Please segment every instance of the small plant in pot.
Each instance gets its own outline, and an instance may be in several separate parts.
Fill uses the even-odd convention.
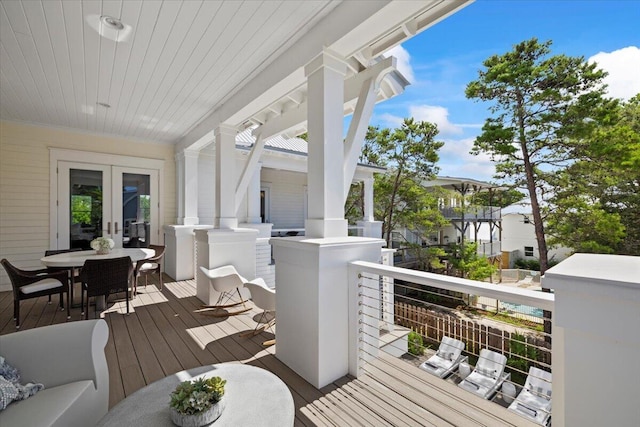
[[[223,398],[226,381],[219,377],[213,377],[209,378],[199,378],[192,381],[185,381],[179,384],[171,394],[170,410],[172,420],[176,425],[184,427],[199,427],[213,422],[221,415],[224,403],[222,399]]]

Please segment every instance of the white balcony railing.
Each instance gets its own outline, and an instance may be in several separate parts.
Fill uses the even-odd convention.
[[[505,355],[508,359],[506,370],[509,378],[491,399],[506,407],[523,387],[530,365],[551,372],[551,334],[544,332],[544,322],[551,331],[551,314],[554,309],[554,294],[480,282],[372,263],[357,261],[350,263],[351,304],[355,304],[357,308],[353,324],[352,347],[350,354],[350,372],[357,376],[366,372],[368,362],[381,357],[398,357],[409,362],[405,365],[408,371],[414,370],[432,354],[445,335],[465,342],[464,354],[471,365],[476,365],[481,349],[486,348]],[[477,309],[478,299],[498,301],[504,309],[498,313]],[[446,380],[458,384],[464,377],[456,372]],[[388,326],[389,319],[393,319],[393,328]]]

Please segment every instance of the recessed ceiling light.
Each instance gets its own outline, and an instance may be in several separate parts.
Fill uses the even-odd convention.
[[[124,29],[124,26],[121,21],[117,18],[111,16],[103,15],[99,18],[101,22],[108,27],[116,30],[120,30]]]
[[[95,103],[99,106],[101,106],[107,108],[111,108],[111,105],[107,103],[99,102]]]

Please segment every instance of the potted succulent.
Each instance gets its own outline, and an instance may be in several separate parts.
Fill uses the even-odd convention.
[[[224,405],[223,398],[226,381],[219,377],[212,377],[210,378],[199,378],[192,381],[185,381],[179,384],[171,394],[170,409],[172,421],[178,426],[187,427],[199,427],[213,422],[221,415]]]
[[[115,245],[115,243],[112,239],[104,237],[99,237],[93,240],[92,240],[90,244],[91,248],[97,251],[97,254],[108,254]]]

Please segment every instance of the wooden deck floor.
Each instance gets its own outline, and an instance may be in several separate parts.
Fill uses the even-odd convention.
[[[274,336],[264,333],[252,338],[241,338],[240,333],[254,329],[258,309],[235,317],[215,318],[199,313],[200,304],[195,295],[195,281],[174,282],[167,276],[162,293],[153,285],[139,289],[139,294],[132,302],[131,315],[125,316],[124,302],[111,303],[102,315],[110,326],[110,336],[106,349],[110,380],[110,407],[147,384],[179,371],[207,364],[231,362],[249,364],[269,370],[281,378],[290,388],[296,407],[296,426],[328,425],[339,426],[357,425],[374,426],[531,426],[535,425],[493,403],[482,400],[448,382],[436,378],[399,359],[383,356],[367,366],[362,378],[343,377],[319,391],[275,357],[275,346],[263,347],[262,342]],[[57,309],[57,296],[49,306],[45,297],[23,301],[21,307],[22,330],[66,321],[66,313]],[[11,292],[1,292],[0,297],[0,334],[15,333]],[[72,308],[72,321],[81,320],[80,308]]]

